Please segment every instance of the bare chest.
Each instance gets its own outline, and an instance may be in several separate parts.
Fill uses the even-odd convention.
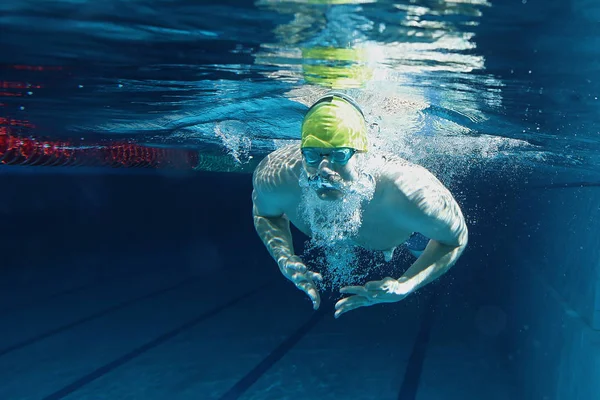
[[[391,215],[391,211],[378,202],[371,202],[364,205],[361,210],[361,218],[359,227],[356,233],[351,239],[358,245],[370,250],[382,251],[391,249],[404,243],[410,236],[412,232],[403,227],[401,221],[397,215]],[[307,236],[312,237],[313,233],[309,222],[306,216],[301,210],[301,205],[298,201],[294,204],[290,204],[286,213],[292,224]]]

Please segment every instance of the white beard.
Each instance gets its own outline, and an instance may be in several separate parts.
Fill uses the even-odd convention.
[[[356,236],[362,223],[362,212],[364,204],[372,199],[375,187],[375,183],[371,176],[366,174],[361,175],[358,180],[341,184],[339,187],[343,194],[341,198],[329,201],[320,199],[315,190],[308,185],[308,177],[304,170],[300,177],[300,185],[302,189],[302,200],[299,207],[299,214],[308,225],[312,234],[312,240],[315,245],[327,247],[347,241]]]
[[[322,200],[317,194],[314,188],[309,186],[307,174],[303,172],[300,177],[300,185],[302,189],[302,200],[299,207],[299,214],[309,226],[312,238],[306,247],[306,252],[310,253],[320,248],[324,253],[313,261],[319,266],[324,279],[323,285],[329,285],[333,288],[359,283],[366,275],[363,268],[361,273],[356,258],[356,246],[353,240],[357,235],[362,223],[362,216],[363,206],[372,199],[375,189],[375,182],[371,175],[363,174],[358,180],[342,184],[338,186],[344,195],[334,200]]]

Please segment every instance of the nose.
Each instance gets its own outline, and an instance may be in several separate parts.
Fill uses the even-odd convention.
[[[323,178],[328,178],[334,175],[336,173],[331,169],[331,164],[328,158],[329,157],[323,157],[318,167],[318,174]]]

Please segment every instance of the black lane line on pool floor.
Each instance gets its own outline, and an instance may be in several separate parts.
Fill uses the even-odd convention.
[[[264,290],[264,288],[271,283],[269,282],[253,290],[209,311],[204,312],[194,319],[166,333],[120,357],[82,377],[68,385],[49,395],[42,398],[42,400],[55,400],[62,399],[79,389],[139,356],[173,338],[181,333],[194,327],[202,322],[235,305],[241,301],[251,296]]]
[[[50,330],[35,336],[2,349],[0,347],[0,357],[4,356],[12,352],[30,345],[62,332],[66,331],[93,320],[107,315],[111,313],[127,307],[133,304],[158,296],[191,283],[196,279],[188,279],[170,287],[158,290],[120,303],[70,323]]]
[[[277,362],[287,353],[311,330],[315,327],[318,322],[322,319],[326,312],[327,307],[322,304],[320,309],[313,314],[310,319],[292,334],[288,337],[255,367],[230,388],[227,392],[220,397],[219,400],[236,400],[241,396]]]
[[[437,301],[437,293],[434,289],[429,298],[421,316],[421,324],[410,355],[398,396],[398,400],[415,400],[419,386],[427,347],[428,347]]]

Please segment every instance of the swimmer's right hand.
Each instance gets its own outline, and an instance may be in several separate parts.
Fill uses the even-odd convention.
[[[322,281],[322,276],[318,273],[309,271],[306,266],[299,257],[294,255],[279,263],[280,269],[284,276],[296,285],[296,287],[305,292],[312,301],[314,310],[318,309],[320,305],[320,297],[316,286],[315,281]]]

